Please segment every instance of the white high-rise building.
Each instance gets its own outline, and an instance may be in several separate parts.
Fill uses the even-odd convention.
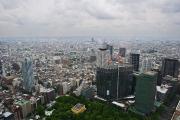
[[[141,72],[144,72],[151,71],[154,66],[154,64],[153,59],[146,57],[142,60],[141,68]]]
[[[62,84],[63,88],[63,94],[65,94],[70,91],[71,87],[71,84],[67,82],[63,82]]]

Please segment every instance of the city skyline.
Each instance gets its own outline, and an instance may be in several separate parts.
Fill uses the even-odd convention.
[[[0,120],[22,120],[26,119],[31,120],[176,120],[180,118],[180,0],[0,0]]]

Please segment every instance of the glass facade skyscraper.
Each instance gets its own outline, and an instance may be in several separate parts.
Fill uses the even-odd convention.
[[[135,71],[139,71],[139,66],[140,54],[135,53],[131,53],[130,56],[130,62],[133,66],[133,70]]]
[[[148,71],[150,72],[143,73],[136,75],[137,79],[136,85],[135,96],[135,106],[136,110],[140,112],[145,114],[149,114],[153,110],[154,106],[156,91],[157,75],[157,73],[152,71]]]
[[[113,100],[125,97],[131,94],[132,92],[132,77],[133,69],[131,65],[128,65],[125,64],[121,65],[111,65],[97,68],[96,75],[97,94],[100,97],[104,98],[108,100]]]
[[[179,61],[176,59],[165,58],[163,61],[162,65],[162,69],[163,77],[167,75],[169,75],[173,77],[177,78],[179,73]]]
[[[22,72],[23,82],[23,86],[24,90],[29,91],[27,92],[32,92],[32,89],[34,85],[33,70],[33,64],[30,58],[25,58],[24,62],[22,64]]]

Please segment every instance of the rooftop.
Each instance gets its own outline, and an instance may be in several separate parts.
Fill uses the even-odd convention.
[[[16,101],[15,100],[15,104],[22,105],[26,104],[30,101],[28,101],[24,99],[20,99]]]
[[[116,102],[117,101],[113,101],[112,104],[114,104],[122,108],[126,107],[125,104]]]
[[[156,86],[157,91],[164,94],[168,91],[168,87],[162,86]]]
[[[99,68],[110,69],[118,69],[118,67],[121,68],[129,68],[133,66],[130,64],[122,64],[116,63],[112,63],[110,64],[106,64],[102,67]]]
[[[74,106],[75,109],[79,109],[85,105],[78,103]]]
[[[3,112],[4,117],[8,117],[13,114],[9,112],[5,112],[4,114]]]
[[[81,104],[82,103],[78,103],[73,107],[71,108],[72,112],[76,113],[76,114],[84,112],[86,110],[85,105]]]
[[[155,75],[157,73],[153,71],[149,71],[144,73],[147,75]]]

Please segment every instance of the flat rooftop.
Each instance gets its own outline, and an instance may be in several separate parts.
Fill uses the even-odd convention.
[[[125,64],[127,63],[122,64],[116,63],[112,63],[110,64],[106,64],[103,66],[98,68],[109,69],[118,69],[118,67],[121,68],[129,68],[134,67],[130,64]]]
[[[147,75],[155,75],[157,73],[153,71],[149,71],[144,73]]]
[[[14,103],[18,105],[23,105],[29,103],[27,102],[31,102],[23,99],[19,100],[18,100]]]
[[[169,88],[167,88],[163,86],[164,87],[160,86],[156,86],[157,91],[164,94],[167,93],[168,89]]]

